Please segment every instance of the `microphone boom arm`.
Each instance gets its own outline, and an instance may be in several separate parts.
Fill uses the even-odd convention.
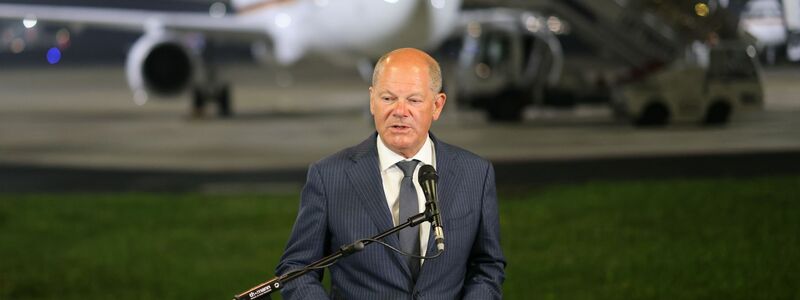
[[[426,211],[409,217],[406,222],[392,228],[368,239],[357,240],[356,242],[340,247],[339,250],[312,263],[301,269],[291,271],[282,275],[274,277],[246,291],[234,296],[233,300],[271,299],[270,294],[282,288],[284,284],[317,269],[322,269],[330,266],[336,263],[339,259],[350,255],[364,249],[364,247],[376,241],[380,240],[405,228],[416,226],[425,221],[431,222],[434,215],[426,203]]]

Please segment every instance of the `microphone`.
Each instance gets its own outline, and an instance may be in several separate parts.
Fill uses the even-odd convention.
[[[438,200],[436,186],[437,186],[438,176],[433,166],[429,165],[424,165],[419,169],[418,177],[419,183],[426,198],[426,215],[432,218],[431,223],[434,229],[435,241],[438,252],[444,251],[444,237],[440,213],[438,206]]]

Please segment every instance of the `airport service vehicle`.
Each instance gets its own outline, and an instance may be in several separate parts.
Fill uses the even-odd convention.
[[[756,51],[753,46],[740,42],[723,42],[709,50],[708,65],[687,60],[677,61],[663,70],[640,81],[623,85],[615,90],[613,106],[619,115],[630,118],[637,126],[654,126],[665,125],[671,122],[697,122],[710,125],[726,124],[735,112],[762,108],[763,102],[763,93],[760,66],[756,58]]]
[[[448,95],[459,103],[470,107],[484,109],[490,121],[517,121],[521,119],[524,108],[530,104],[541,103],[545,88],[550,85],[555,85],[559,79],[563,61],[563,57],[559,41],[547,26],[546,21],[547,17],[528,11],[498,8],[463,12],[456,37],[461,44],[453,69],[450,73],[454,75],[454,84],[448,88]]]

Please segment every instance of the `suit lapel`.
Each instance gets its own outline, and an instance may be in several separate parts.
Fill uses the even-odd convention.
[[[363,203],[373,221],[379,229],[383,230],[393,227],[392,218],[387,203],[383,189],[375,142],[375,134],[354,148],[354,152],[351,157],[353,164],[347,171],[349,179],[356,190],[362,198]]]
[[[347,171],[349,179],[355,189],[356,189],[369,216],[381,232],[394,227],[392,217],[387,202],[383,188],[376,145],[377,134],[373,134],[372,136],[354,148],[353,153],[351,157],[353,164]],[[396,233],[386,237],[383,241],[399,249],[399,239]],[[407,265],[399,254],[393,252],[395,259],[398,264],[402,265],[406,272],[410,277],[410,271]]]

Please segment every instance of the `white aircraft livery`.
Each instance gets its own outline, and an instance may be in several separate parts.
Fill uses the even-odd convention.
[[[446,38],[457,23],[462,0],[232,0],[233,14],[174,12],[128,9],[48,5],[0,4],[0,19],[25,20],[71,25],[90,26],[142,32],[143,34],[129,50],[126,65],[128,83],[136,98],[176,95],[195,86],[195,99],[206,98],[228,102],[227,87],[202,88],[198,81],[208,78],[201,54],[182,43],[182,35],[189,33],[201,33],[208,38],[221,40],[242,39],[267,45],[274,61],[283,65],[292,64],[309,52],[315,52],[341,60],[373,59],[392,49],[403,47],[413,47],[431,50]]]

